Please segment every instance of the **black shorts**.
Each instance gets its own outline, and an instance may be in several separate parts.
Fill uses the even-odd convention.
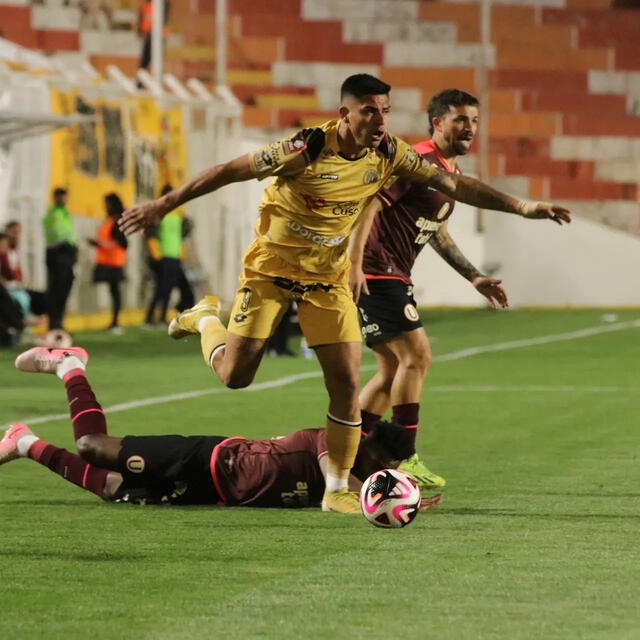
[[[114,499],[118,502],[126,502],[140,504],[216,504],[221,501],[213,484],[210,469],[210,460],[214,447],[224,440],[227,436],[189,436],[167,435],[165,436],[127,436],[123,438],[118,460],[118,471],[123,475],[123,482],[120,486]]]
[[[413,286],[397,279],[388,279],[366,279],[370,295],[362,293],[357,304],[360,316],[362,335],[368,347],[385,342],[403,333],[422,327],[422,322],[416,309],[416,305],[413,295]]]

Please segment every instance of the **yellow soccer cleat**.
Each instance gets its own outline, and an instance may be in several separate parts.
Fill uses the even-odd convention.
[[[358,493],[344,488],[337,491],[325,491],[322,502],[322,510],[327,512],[330,511],[348,514],[362,514]]]
[[[218,297],[213,295],[207,295],[199,301],[191,308],[185,310],[176,316],[169,325],[168,330],[168,335],[172,338],[177,340],[192,334],[198,334],[198,323],[201,318],[205,316],[218,316],[220,312],[220,301]]]
[[[443,488],[446,484],[445,479],[430,471],[419,458],[417,454],[415,454],[402,462],[398,467],[399,470],[404,472],[413,477],[421,490],[430,490]]]

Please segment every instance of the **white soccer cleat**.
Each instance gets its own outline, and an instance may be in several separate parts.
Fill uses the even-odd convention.
[[[0,442],[0,465],[4,464],[20,457],[22,457],[18,450],[18,440],[25,435],[34,435],[30,428],[26,425],[21,423],[10,425],[6,431],[4,436]]]
[[[16,359],[15,364],[16,368],[22,371],[29,372],[38,372],[55,374],[59,365],[67,356],[76,356],[85,366],[89,358],[88,353],[83,349],[79,347],[72,347],[61,349],[46,347],[34,347],[19,355]]]

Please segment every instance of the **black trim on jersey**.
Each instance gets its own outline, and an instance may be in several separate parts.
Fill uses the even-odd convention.
[[[308,159],[307,164],[312,163],[318,157],[326,142],[325,132],[320,128],[306,128],[299,132],[296,137],[300,137],[305,142],[306,146],[305,152]]]
[[[386,158],[391,159],[395,153],[396,149],[396,145],[393,137],[386,133],[377,150],[381,152]]]

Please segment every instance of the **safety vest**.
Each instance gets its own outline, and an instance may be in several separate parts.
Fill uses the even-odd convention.
[[[141,6],[139,12],[139,33],[146,35],[152,31],[153,21],[153,6],[152,1],[146,1]],[[162,32],[164,38],[168,36],[168,29],[165,25]],[[165,14],[165,22],[167,19],[168,6],[166,1],[164,6]]]
[[[124,267],[126,260],[126,250],[117,243],[112,237],[112,233],[113,225],[117,223],[111,218],[107,218],[100,226],[98,232],[98,239],[104,246],[97,246],[95,258],[97,264],[112,267]]]

